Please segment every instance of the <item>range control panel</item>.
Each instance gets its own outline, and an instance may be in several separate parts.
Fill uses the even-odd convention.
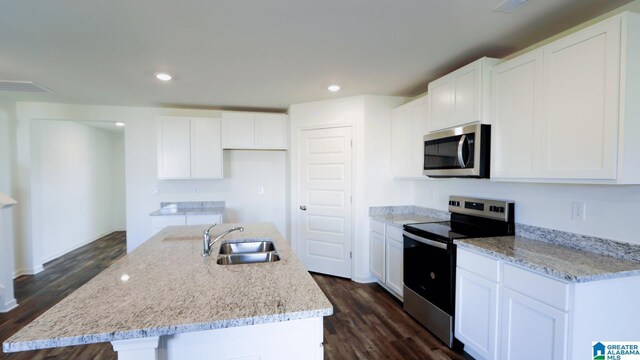
[[[484,199],[472,198],[457,196],[450,196],[448,208],[450,212],[478,216],[506,221],[513,220],[515,203],[512,201],[504,200]]]

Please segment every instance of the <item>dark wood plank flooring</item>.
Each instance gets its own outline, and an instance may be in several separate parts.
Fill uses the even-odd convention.
[[[116,260],[126,253],[126,232],[114,232],[95,241],[71,252],[44,265],[45,270],[38,274],[31,276],[20,276],[14,280],[14,293],[19,306],[11,311],[0,315],[0,343],[6,339],[108,267]],[[118,359],[110,343],[85,346],[67,347],[7,354],[0,352],[0,359],[20,360],[35,359]]]
[[[334,315],[324,318],[324,340],[325,360],[372,359],[418,359],[423,360],[434,359],[447,360],[464,358],[461,354],[451,351],[403,311],[401,303],[377,284],[359,284],[346,279],[317,274],[312,275],[334,306]],[[21,276],[14,281],[15,295],[20,305],[15,309],[0,316],[0,342],[6,339],[65,297],[109,266],[126,252],[125,232],[115,232],[45,264],[45,271],[33,276]],[[8,354],[0,353],[0,359],[16,360],[31,359],[101,359],[116,360],[117,356],[109,343],[59,348]]]
[[[314,273],[312,275],[334,306],[334,315],[324,318],[324,347],[326,360],[371,359],[425,360],[434,359],[465,359],[464,355],[452,351],[403,311],[401,303],[380,286],[376,284],[359,284],[347,279],[338,278]]]

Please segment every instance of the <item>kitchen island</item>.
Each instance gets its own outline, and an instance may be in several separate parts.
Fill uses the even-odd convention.
[[[184,358],[247,359],[319,359],[323,358],[322,339],[322,318],[334,312],[331,304],[272,224],[256,224],[227,224],[216,226],[212,231],[213,236],[236,226],[244,226],[245,232],[233,232],[214,245],[211,257],[202,257],[202,232],[207,226],[175,226],[164,229],[46,312],[3,343],[4,353],[111,341],[120,359],[180,359]],[[278,262],[235,265],[217,265],[217,255],[221,242],[244,241],[249,239],[267,239],[273,241],[280,258]]]

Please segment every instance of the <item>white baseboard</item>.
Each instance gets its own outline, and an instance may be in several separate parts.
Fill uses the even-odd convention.
[[[372,283],[377,281],[374,277],[368,276],[370,277],[366,277],[354,276],[353,278],[352,276],[352,281],[360,283]]]
[[[12,299],[4,303],[2,307],[0,307],[0,313],[5,313],[17,307],[18,305],[15,299]]]
[[[40,264],[32,268],[24,268],[18,269],[13,272],[13,277],[14,279],[20,276],[25,275],[34,275],[39,273],[43,271],[44,269],[43,265],[41,264]]]
[[[87,240],[77,244],[71,246],[57,253],[43,258],[41,263],[46,263],[50,261],[60,257],[70,252],[88,244],[101,238],[117,230],[112,229],[108,231],[91,237]]]

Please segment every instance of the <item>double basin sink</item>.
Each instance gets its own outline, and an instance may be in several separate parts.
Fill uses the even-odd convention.
[[[229,265],[253,263],[275,262],[280,260],[280,256],[278,254],[272,241],[266,240],[261,240],[257,241],[231,242],[223,243],[220,247],[217,263],[221,265]]]

